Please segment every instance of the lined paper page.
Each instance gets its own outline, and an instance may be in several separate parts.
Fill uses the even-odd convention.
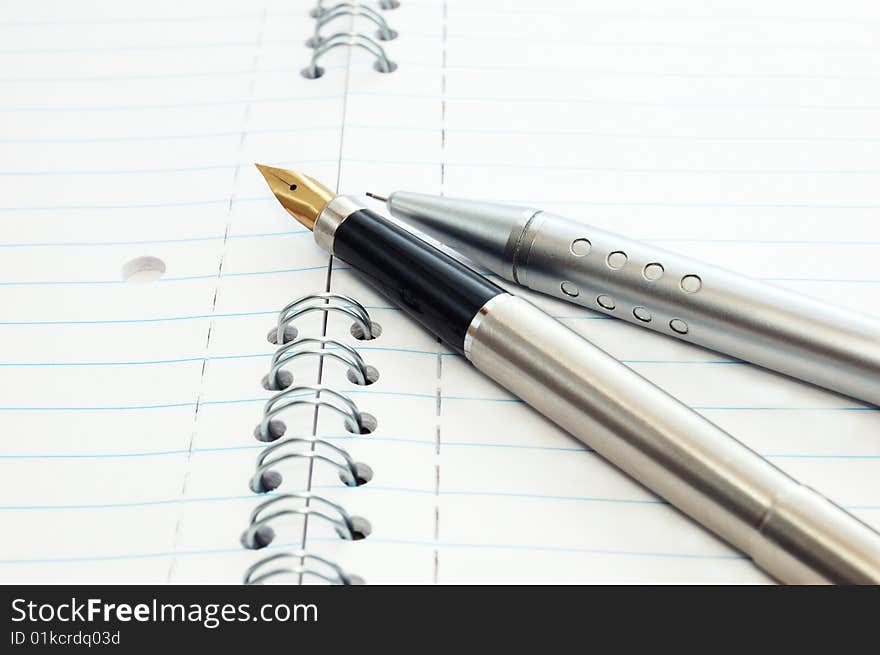
[[[9,534],[0,554],[3,580],[102,582],[238,582],[252,557],[237,541],[255,500],[247,485],[260,444],[252,435],[268,392],[259,385],[272,348],[265,338],[277,311],[293,297],[326,288],[327,258],[311,246],[304,231],[280,213],[251,163],[256,159],[307,159],[314,174],[334,184],[338,166],[347,55],[335,51],[325,62],[337,72],[313,84],[297,73],[308,53],[303,45],[313,26],[306,2],[215,2],[139,4],[95,1],[71,7],[61,2],[8,6],[2,19],[2,118],[0,122],[2,209],[2,367],[4,446],[0,462],[0,514]],[[166,269],[163,277],[146,285],[125,282],[123,268],[145,256],[161,259]],[[295,370],[301,384],[317,380],[314,360]],[[321,335],[321,319],[308,317],[298,325],[304,334]],[[306,486],[306,475],[294,475],[289,485]],[[311,417],[301,416],[302,430],[311,433]]]
[[[541,8],[506,2],[448,2],[407,4],[402,54],[398,85],[383,94],[366,68],[353,66],[347,100],[341,187],[350,191],[407,189],[542,207],[866,313],[876,314],[878,276],[872,262],[880,251],[876,110],[877,10],[869,3],[766,2],[542,3]],[[436,355],[438,409],[434,479],[418,492],[434,494],[434,537],[426,541],[417,530],[406,536],[407,548],[433,551],[433,579],[442,582],[768,582],[746,558],[733,551],[439,346]],[[880,524],[878,414],[874,408],[570,305],[529,294],[542,307],[791,473],[874,525]],[[332,286],[360,295],[370,293],[352,278],[334,274]]]
[[[387,47],[399,70],[379,75],[363,52],[331,51],[320,80],[303,79],[311,2],[109,3],[92,0],[72,10],[60,2],[8,7],[3,19],[0,184],[3,190],[2,283],[3,383],[2,519],[25,539],[6,540],[0,559],[4,581],[236,582],[256,556],[237,541],[256,500],[247,485],[262,445],[252,434],[269,393],[259,385],[273,348],[265,339],[279,309],[296,296],[327,289],[359,298],[384,330],[376,341],[355,341],[341,315],[296,322],[302,336],[328,335],[356,347],[381,375],[370,387],[353,386],[338,363],[326,362],[321,381],[342,390],[379,421],[375,433],[354,437],[333,413],[293,409],[283,415],[290,435],[316,433],[371,467],[375,477],[363,487],[345,488],[330,468],[284,467],[281,493],[308,487],[370,521],[372,533],[360,542],[344,542],[320,521],[280,525],[272,550],[303,545],[372,582],[767,582],[746,560],[486,379],[361,282],[346,265],[328,259],[270,197],[253,161],[297,167],[345,193],[402,189],[536,205],[868,313],[877,314],[877,130],[878,11],[868,2],[617,2],[520,3],[408,0],[387,17],[401,36]],[[880,524],[880,418],[875,409],[565,303],[528,294],[530,299],[793,474],[875,526]],[[167,272],[155,283],[124,283],[122,267],[144,255],[162,259]],[[314,359],[290,367],[297,385],[319,379]]]

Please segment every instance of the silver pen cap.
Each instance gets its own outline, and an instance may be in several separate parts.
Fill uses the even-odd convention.
[[[397,191],[387,199],[388,212],[499,275],[518,284],[653,331],[714,350],[880,406],[880,320],[639,241],[582,222],[530,208],[515,207]]]
[[[514,264],[517,246],[526,225],[537,212],[529,208],[401,191],[391,194],[387,199],[387,208],[390,214],[506,279],[515,281]]]

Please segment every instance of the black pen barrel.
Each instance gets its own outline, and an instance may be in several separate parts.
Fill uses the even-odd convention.
[[[476,315],[489,300],[505,291],[476,272],[385,218],[364,207],[347,214],[335,227],[332,237],[332,251],[334,255],[354,267],[394,304],[400,307],[459,353],[463,353],[464,340],[469,326]]]

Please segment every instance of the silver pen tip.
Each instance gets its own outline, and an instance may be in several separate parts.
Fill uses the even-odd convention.
[[[371,198],[378,200],[384,203],[387,203],[388,199],[389,198],[381,196],[370,192],[366,192],[366,195]]]

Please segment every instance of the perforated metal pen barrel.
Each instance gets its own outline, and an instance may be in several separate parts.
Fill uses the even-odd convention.
[[[351,198],[333,194],[310,179],[294,172],[260,167],[271,188],[287,211],[314,232],[316,244],[348,263],[407,314],[467,358],[475,367],[695,520],[751,557],[759,567],[784,582],[880,583],[880,535],[841,508],[785,474],[724,431],[525,300],[512,295],[469,268]]]
[[[727,354],[876,405],[880,405],[880,324],[879,320],[641,242],[573,220],[534,209],[455,199],[398,191],[386,199],[390,213],[430,235],[501,276],[529,288],[593,309],[642,327]]]

